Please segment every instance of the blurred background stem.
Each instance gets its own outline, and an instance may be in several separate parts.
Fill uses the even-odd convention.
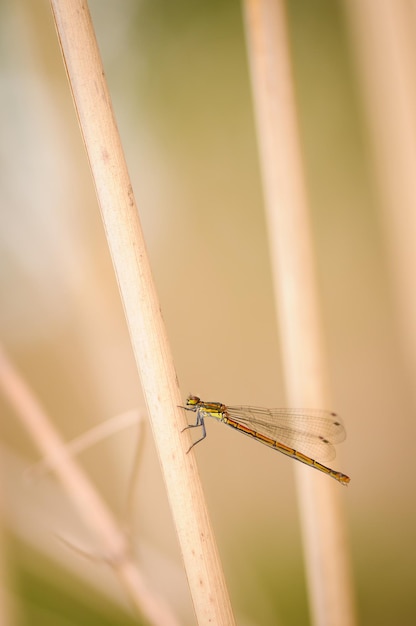
[[[98,538],[101,544],[103,561],[110,564],[139,614],[144,616],[149,623],[160,626],[179,624],[161,598],[157,598],[148,588],[143,577],[133,559],[123,531],[119,528],[113,516],[98,493],[66,449],[51,421],[27,385],[15,369],[2,348],[0,346],[0,386],[4,395],[12,406],[16,414],[43,455],[48,457],[50,464],[84,521]]]
[[[321,328],[319,298],[315,273],[315,260],[299,137],[284,4],[281,0],[245,0],[246,27],[253,96],[270,245],[276,304],[281,338],[283,365],[289,406],[322,408],[329,405],[326,365]],[[339,489],[328,481],[303,467],[296,467],[305,558],[308,579],[312,620],[317,626],[350,626],[355,623],[347,544],[345,539]]]

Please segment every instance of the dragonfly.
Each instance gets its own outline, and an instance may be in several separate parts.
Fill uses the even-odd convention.
[[[187,426],[184,430],[200,427],[202,433],[200,438],[192,444],[188,451],[206,437],[205,417],[213,418],[254,439],[290,457],[322,472],[333,478],[346,487],[350,481],[350,477],[319,462],[315,458],[325,461],[331,461],[336,455],[334,445],[343,441],[346,436],[344,426],[336,413],[318,410],[288,409],[273,409],[245,406],[228,406],[219,402],[205,402],[197,396],[189,395],[186,402],[186,406],[181,407],[196,414],[196,422]]]

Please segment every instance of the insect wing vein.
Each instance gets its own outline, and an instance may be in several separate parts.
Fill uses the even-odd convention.
[[[339,418],[335,415],[329,412],[310,410],[284,409],[266,409],[255,407],[239,406],[227,407],[227,415],[232,419],[256,432],[296,450],[310,456],[316,460],[327,461],[336,457],[335,447],[331,444],[341,442],[345,437],[345,430]]]

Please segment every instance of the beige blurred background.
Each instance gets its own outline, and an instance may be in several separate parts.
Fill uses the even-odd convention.
[[[285,406],[246,58],[241,8],[239,2],[146,1],[102,2],[94,0],[90,4],[184,400],[189,392],[230,404]],[[348,435],[333,466],[351,476],[351,484],[343,493],[359,620],[367,625],[414,624],[415,600],[414,373],[409,365],[395,288],[394,260],[372,164],[368,129],[343,4],[326,0],[307,2],[288,2],[293,57],[333,395],[333,407],[345,419]],[[48,2],[0,2],[1,155],[0,324],[2,343],[66,440],[96,424],[132,408],[145,408],[88,165],[72,105]],[[196,451],[211,516],[239,624],[304,624],[308,618],[292,461],[217,424],[208,423],[208,438]],[[0,399],[2,464],[3,568],[10,611],[18,624],[129,624],[122,595],[110,573],[61,544],[60,538],[93,553],[93,542],[53,476],[28,484],[23,471],[39,459],[39,453],[7,404]],[[135,543],[148,581],[169,600],[184,624],[193,623],[193,615],[157,459],[148,429],[136,500]],[[122,518],[135,443],[134,426],[80,455],[80,461],[116,514]]]

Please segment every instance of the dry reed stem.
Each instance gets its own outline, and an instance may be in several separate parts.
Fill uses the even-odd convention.
[[[57,31],[78,117],[94,180],[108,242],[122,298],[135,356],[146,400],[149,416],[184,562],[198,623],[231,626],[234,622],[224,578],[211,528],[193,453],[186,454],[190,444],[189,435],[180,431],[187,425],[184,413],[178,406],[181,402],[175,370],[152,277],[135,201],[128,173],[87,3],[80,0],[51,0]]]
[[[95,426],[90,428],[82,434],[65,443],[67,453],[74,457],[105,439],[132,425],[140,425],[144,417],[139,414],[137,410],[132,410],[112,417],[105,421],[100,423]],[[49,457],[44,457],[35,464],[28,468],[25,474],[28,480],[37,480],[45,475],[50,469]],[[139,437],[139,442],[141,447],[142,436],[140,430]]]
[[[77,509],[80,515],[102,544],[103,559],[109,563],[137,609],[152,624],[163,626],[177,626],[178,623],[161,598],[157,598],[147,587],[143,577],[132,558],[123,532],[119,529],[116,521],[104,502],[86,476],[67,451],[65,445],[38,401],[13,366],[0,346],[0,387],[42,454],[48,457],[49,462]]]
[[[397,306],[400,319],[399,329],[402,333],[402,345],[406,355],[411,376],[416,377],[416,291],[414,287],[414,269],[416,265],[416,176],[416,50],[415,45],[416,23],[416,3],[399,0],[395,2],[380,2],[376,0],[348,0],[344,4],[346,14],[349,19],[351,38],[366,108],[375,172],[380,192],[381,208],[383,212],[386,242],[388,246]]]
[[[283,2],[279,0],[245,0],[246,29],[253,95],[274,280],[274,287],[281,339],[283,364],[288,401],[292,406],[328,407],[327,375],[322,341],[312,242],[297,125]],[[349,626],[355,622],[350,580],[349,563],[343,531],[344,525],[339,502],[339,487],[327,478],[297,464],[296,470],[311,610],[314,624],[321,626]]]

